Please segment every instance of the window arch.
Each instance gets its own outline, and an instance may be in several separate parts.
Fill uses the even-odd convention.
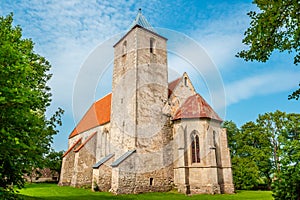
[[[200,163],[200,150],[199,137],[198,135],[194,133],[192,136],[191,150],[192,152],[191,151],[192,159],[192,163]]]

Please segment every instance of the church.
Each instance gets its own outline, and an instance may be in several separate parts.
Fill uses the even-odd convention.
[[[209,194],[234,193],[234,186],[232,180],[232,172],[229,148],[228,147],[226,130],[221,127],[222,120],[212,108],[195,89],[187,73],[169,83],[168,79],[167,48],[167,38],[158,34],[139,11],[137,17],[129,30],[114,46],[114,61],[112,83],[112,92],[93,103],[71,133],[68,140],[68,149],[63,156],[61,175],[59,185],[67,185],[77,187],[89,187],[98,191],[109,191],[115,194],[120,194],[168,191],[175,188],[181,193],[190,194]]]

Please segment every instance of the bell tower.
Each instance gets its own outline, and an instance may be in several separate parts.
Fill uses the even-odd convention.
[[[167,120],[167,116],[163,115],[162,111],[168,96],[168,83],[167,54],[167,49],[166,45],[167,39],[159,35],[155,30],[148,22],[139,10],[136,18],[128,32],[114,45],[114,63],[112,89],[111,131],[111,135],[113,143],[113,149],[115,149],[116,157],[129,150],[137,150],[137,152],[151,151],[155,152],[159,148],[157,145],[162,139],[162,131]]]

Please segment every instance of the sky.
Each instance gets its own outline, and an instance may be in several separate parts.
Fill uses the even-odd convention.
[[[49,82],[52,94],[52,103],[46,112],[49,118],[59,106],[65,110],[63,117],[63,125],[59,128],[60,132],[54,137],[53,146],[54,150],[66,150],[68,146],[68,137],[82,116],[92,103],[111,91],[111,81],[113,62],[113,44],[129,29],[137,14],[139,8],[152,26],[162,35],[168,38],[168,54],[169,76],[170,81],[182,75],[183,72],[187,72],[197,91],[205,98],[224,120],[231,120],[240,126],[249,121],[255,121],[259,114],[279,110],[287,112],[300,113],[300,101],[288,100],[288,95],[298,88],[300,74],[300,68],[293,64],[293,54],[274,52],[267,63],[247,62],[235,56],[237,52],[248,48],[242,44],[242,39],[250,21],[247,12],[257,9],[251,0],[188,0],[142,0],[138,1],[130,0],[121,1],[99,0],[1,0],[0,7],[0,16],[6,16],[13,11],[14,17],[14,24],[22,27],[24,38],[31,38],[35,44],[35,52],[45,57],[52,65],[51,72],[53,76]]]

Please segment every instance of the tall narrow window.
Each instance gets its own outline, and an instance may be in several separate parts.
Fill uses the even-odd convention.
[[[150,186],[154,185],[153,184],[153,178],[150,178]]]
[[[187,77],[184,77],[184,85],[187,86]]]
[[[150,38],[150,53],[154,53],[155,43],[155,39],[154,38]]]
[[[122,55],[125,55],[127,52],[127,41],[125,41],[123,42]]]
[[[192,153],[191,151],[192,157],[192,163],[200,163],[200,152],[199,137],[198,135],[193,135],[192,138],[193,139],[192,142],[191,147]]]
[[[191,150],[192,152],[191,151],[192,156],[192,163],[196,163],[196,155],[195,146],[195,142],[193,139],[192,144]]]

